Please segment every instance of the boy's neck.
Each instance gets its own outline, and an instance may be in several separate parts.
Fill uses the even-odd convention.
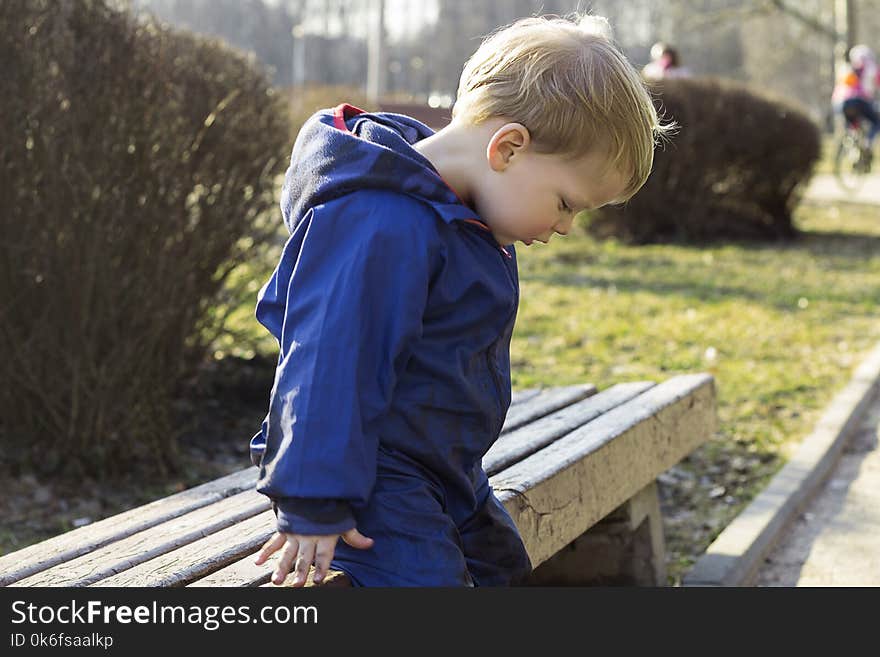
[[[482,169],[481,163],[485,163],[486,157],[485,150],[489,139],[494,131],[490,125],[484,124],[476,126],[453,122],[431,136],[415,143],[414,148],[429,160],[445,181],[465,204],[473,209],[473,191],[477,187]]]

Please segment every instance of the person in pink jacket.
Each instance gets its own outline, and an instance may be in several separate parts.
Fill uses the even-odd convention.
[[[673,78],[690,77],[691,74],[689,70],[681,64],[680,56],[677,50],[670,45],[662,42],[658,42],[653,45],[650,52],[651,56],[651,61],[643,67],[642,72],[643,77],[648,80],[657,80],[667,78]]]
[[[871,48],[862,43],[851,48],[848,53],[847,63],[841,71],[832,94],[832,105],[835,111],[841,114],[848,123],[854,123],[865,119],[871,126],[867,134],[869,158],[872,151],[875,138],[880,131],[880,118],[875,103],[875,99],[880,83],[880,68],[878,68],[876,55]]]

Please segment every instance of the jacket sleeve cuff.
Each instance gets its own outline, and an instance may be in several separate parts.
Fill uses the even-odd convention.
[[[341,534],[356,526],[350,505],[346,501],[335,499],[282,498],[274,501],[273,508],[277,517],[278,531],[286,533],[292,533],[304,535],[318,535]]]
[[[264,431],[262,430],[256,433],[251,439],[249,444],[251,461],[253,465],[260,467],[265,450],[265,442]]]

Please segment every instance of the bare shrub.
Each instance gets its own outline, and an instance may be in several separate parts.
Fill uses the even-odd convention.
[[[653,170],[645,186],[624,207],[606,207],[592,215],[587,229],[597,237],[613,236],[634,243],[677,241],[755,240],[792,238],[796,233],[791,214],[797,204],[803,184],[808,181],[820,153],[820,129],[803,112],[784,101],[766,96],[741,84],[708,78],[663,80],[653,85],[658,110],[681,126],[670,144],[658,147]]]
[[[259,248],[276,227],[273,181],[284,170],[292,138],[287,107],[252,60],[216,42],[177,32],[147,19],[138,21],[103,0],[56,3],[52,0],[4,0],[0,5],[0,53],[5,71],[0,80],[0,328],[0,440],[9,462],[47,472],[112,476],[134,468],[163,473],[175,468],[175,435],[169,408],[177,386],[201,359],[222,318],[210,310],[228,272],[246,255]]]

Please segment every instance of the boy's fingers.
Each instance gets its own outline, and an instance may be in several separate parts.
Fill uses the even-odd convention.
[[[358,549],[367,549],[373,546],[373,539],[364,536],[355,528],[353,528],[342,534],[343,540],[349,545]]]
[[[315,583],[320,583],[324,578],[329,570],[330,566],[335,550],[336,537],[329,541],[319,541],[315,556],[315,573],[313,579]]]
[[[299,548],[299,541],[291,536],[287,541],[282,553],[281,557],[272,576],[272,580],[274,584],[278,585],[282,584],[285,580],[297,555]]]
[[[277,532],[264,544],[254,562],[257,565],[261,565],[268,557],[279,549],[284,545],[286,539],[282,533]]]
[[[300,547],[295,566],[295,575],[293,583],[293,587],[300,587],[305,585],[309,569],[315,558],[316,542],[308,539],[300,542]]]

